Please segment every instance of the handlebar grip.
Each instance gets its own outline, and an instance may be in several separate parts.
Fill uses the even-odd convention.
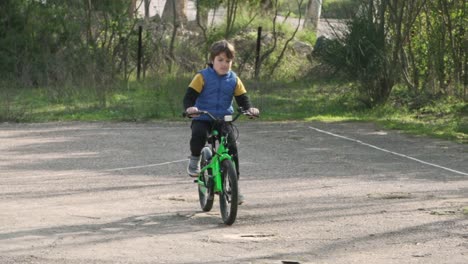
[[[260,115],[257,115],[247,114],[245,115],[249,117],[248,118],[252,119],[255,118],[260,118]]]
[[[261,116],[259,115],[254,115],[247,111],[242,111],[242,115],[243,114],[249,117],[250,118],[258,118]]]
[[[242,107],[238,107],[238,112],[249,117],[250,118],[258,118],[261,116],[259,115],[253,115],[249,113],[247,109],[243,109]]]
[[[183,117],[193,118],[192,117],[201,115],[206,114],[210,114],[206,111],[200,111],[193,113],[190,114],[185,111],[182,114]]]

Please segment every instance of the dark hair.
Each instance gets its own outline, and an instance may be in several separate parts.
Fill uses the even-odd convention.
[[[233,45],[226,40],[222,40],[214,43],[212,45],[210,49],[210,61],[213,61],[215,57],[219,55],[220,53],[224,52],[229,59],[234,59],[235,55],[235,50]]]

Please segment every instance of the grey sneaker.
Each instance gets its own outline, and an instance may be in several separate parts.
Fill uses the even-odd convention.
[[[244,203],[245,201],[245,197],[240,193],[238,193],[238,205],[240,205]]]
[[[189,162],[187,170],[189,176],[193,177],[197,177],[201,170],[200,166],[201,156],[190,156],[189,158]]]

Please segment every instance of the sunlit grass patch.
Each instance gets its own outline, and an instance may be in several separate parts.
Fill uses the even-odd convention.
[[[464,102],[449,100],[435,101],[424,107],[412,109],[406,104],[396,105],[391,99],[387,104],[369,109],[353,94],[353,84],[332,80],[324,81],[310,80],[292,82],[273,81],[260,83],[245,81],[253,105],[261,109],[261,117],[258,121],[270,121],[373,122],[387,129],[394,129],[417,135],[423,135],[468,143],[468,105]],[[170,120],[181,120],[182,100],[192,76],[187,74],[187,76],[167,76],[162,79],[150,79],[141,82],[133,81],[114,87],[103,95],[98,92],[97,88],[81,88],[47,89],[43,88],[10,90],[4,91],[0,100],[0,120],[20,122],[77,121],[141,121],[157,119]]]

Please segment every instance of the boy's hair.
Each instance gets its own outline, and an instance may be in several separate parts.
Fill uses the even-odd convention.
[[[227,41],[226,40],[223,40],[213,43],[210,49],[210,61],[212,62],[216,56],[217,56],[221,53],[224,52],[228,58],[232,60],[235,56],[235,50],[233,45]]]

